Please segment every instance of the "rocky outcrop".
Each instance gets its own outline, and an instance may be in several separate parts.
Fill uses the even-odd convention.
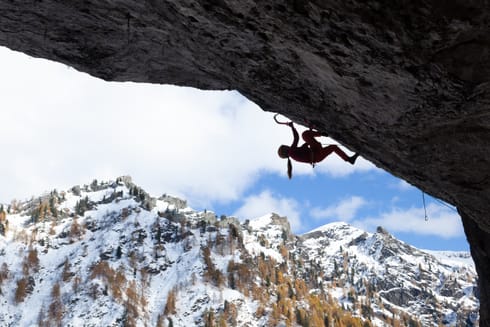
[[[410,246],[390,235],[386,230],[379,228],[376,234],[367,233],[347,224],[331,223],[301,239],[297,251],[305,262],[316,263],[328,281],[348,282],[356,289],[371,299],[376,298],[371,292],[375,291],[382,300],[385,308],[403,308],[416,314],[421,326],[430,326],[439,321],[445,325],[456,326],[474,326],[477,305],[472,309],[461,304],[467,299],[476,299],[474,288],[476,281],[474,269],[466,264],[464,259],[458,263],[457,253],[439,252],[435,251],[431,254]],[[450,310],[443,312],[439,310],[442,302]],[[440,301],[445,298],[450,302]],[[405,323],[410,326],[417,324]]]
[[[290,240],[294,238],[294,235],[292,234],[290,224],[287,218],[288,217],[282,217],[277,214],[273,213],[272,213],[271,217],[270,217],[272,225],[276,225],[280,227],[284,232],[284,236],[288,239]]]
[[[178,210],[185,209],[187,206],[187,201],[165,194],[158,198],[161,200],[168,203],[170,205],[175,209]]]
[[[490,233],[490,155],[490,82],[490,3],[482,0],[455,1],[423,0],[384,1],[296,0],[259,2],[250,0],[154,1],[122,0],[118,1],[92,0],[69,2],[59,0],[23,1],[0,2],[0,44],[31,55],[59,61],[106,80],[178,84],[208,89],[236,89],[266,110],[282,113],[299,123],[306,123],[331,136],[376,164],[427,192],[457,206],[467,220],[475,224],[466,233]],[[483,247],[479,246],[486,256],[490,256],[487,238]],[[486,301],[482,301],[482,311],[490,311]],[[481,322],[481,327],[490,325],[488,319]]]

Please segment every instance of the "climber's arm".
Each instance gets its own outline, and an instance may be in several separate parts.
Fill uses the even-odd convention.
[[[292,122],[288,123],[288,125],[289,126],[290,126],[292,130],[293,134],[293,141],[291,145],[291,148],[297,148],[298,146],[299,139],[299,135],[297,131]]]

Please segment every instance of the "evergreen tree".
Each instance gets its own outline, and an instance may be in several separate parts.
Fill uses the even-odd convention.
[[[119,245],[116,250],[116,254],[115,255],[117,260],[121,259],[122,255],[122,249],[120,245]]]
[[[56,218],[58,217],[58,211],[56,207],[57,199],[56,197],[52,196],[51,196],[49,200],[49,209],[53,217]]]

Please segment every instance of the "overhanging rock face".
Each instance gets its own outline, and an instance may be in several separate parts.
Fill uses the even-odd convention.
[[[489,254],[486,250],[490,241],[482,236],[490,232],[490,8],[488,1],[456,0],[355,1],[311,0],[264,1],[238,0],[179,1],[175,0],[91,0],[75,1],[55,0],[27,1],[0,1],[0,44],[31,55],[59,61],[106,80],[178,84],[208,89],[236,89],[266,110],[282,113],[299,123],[308,122],[376,164],[427,192],[457,206],[464,219],[474,222],[466,227],[476,264],[489,266]],[[482,327],[489,324],[486,288],[482,287]],[[482,275],[480,283],[488,283]]]

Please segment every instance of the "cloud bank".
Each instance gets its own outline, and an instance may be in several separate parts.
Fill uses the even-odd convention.
[[[78,72],[64,65],[30,57],[0,47],[2,126],[0,130],[0,150],[4,159],[0,163],[0,169],[3,173],[0,202],[6,202],[13,198],[26,198],[55,187],[64,188],[96,179],[112,179],[120,175],[130,174],[136,182],[155,195],[164,192],[185,197],[195,204],[206,205],[213,201],[232,201],[242,196],[264,172],[285,175],[286,162],[276,156],[278,145],[291,143],[291,133],[287,128],[274,124],[271,113],[266,113],[236,92],[201,91],[196,89],[173,86],[129,83],[109,83]],[[297,164],[294,174],[313,174],[310,166]],[[326,172],[337,174],[336,164],[326,163]]]
[[[316,207],[311,210],[310,214],[314,219],[319,220],[339,220],[347,222],[351,220],[356,217],[358,211],[368,203],[364,198],[357,196],[353,196],[349,198],[342,200],[338,203],[334,205],[323,208]]]
[[[381,226],[393,233],[401,232],[427,236],[436,236],[447,239],[449,238],[460,237],[464,235],[460,216],[454,209],[439,204],[431,203],[426,207],[428,220],[425,220],[425,211],[423,207],[419,207],[403,208],[392,205],[390,210],[382,212],[376,216],[363,214],[362,215],[361,210],[371,206],[371,201],[359,196],[352,196],[325,208],[315,207],[311,209],[309,215],[318,222],[322,222],[326,223],[334,221],[343,221],[367,231],[375,231],[377,226]]]
[[[353,221],[352,224],[360,228],[367,230],[373,230],[378,226],[382,226],[392,233],[397,232],[411,233],[428,236],[436,236],[447,239],[455,237],[460,237],[464,235],[461,219],[458,213],[445,206],[431,203],[427,207],[427,213],[428,219],[425,221],[425,215],[424,208],[411,208],[407,209],[395,208],[388,212],[383,213],[377,217],[370,217]]]

